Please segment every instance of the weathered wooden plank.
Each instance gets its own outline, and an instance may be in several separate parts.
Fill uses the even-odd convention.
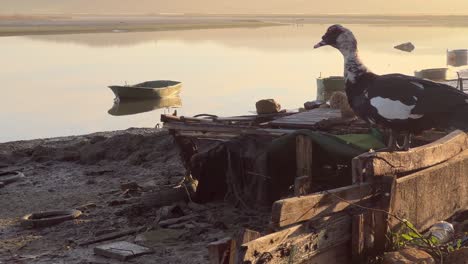
[[[468,148],[468,137],[464,131],[457,130],[444,137],[432,143],[411,149],[407,151],[387,152],[379,152],[365,153],[357,157],[353,161],[353,180],[358,182],[368,176],[374,176],[396,174],[414,171],[430,167],[443,162],[457,155]]]
[[[204,134],[211,133],[211,137],[215,136],[219,133],[223,133],[229,135],[236,136],[244,134],[272,136],[276,137],[279,136],[294,132],[293,130],[279,129],[264,129],[253,127],[240,126],[220,125],[211,124],[209,125],[196,123],[192,123],[186,124],[179,122],[164,123],[164,128],[171,130],[175,130],[179,133],[185,132],[189,132],[195,135],[195,132],[198,132],[198,136],[203,136]]]
[[[311,194],[306,196],[289,198],[277,201],[273,204],[272,213],[272,228],[279,228],[311,219],[316,216],[329,214],[346,209],[350,204],[336,197],[339,197],[350,202],[357,202],[372,197],[373,193],[370,183],[364,183],[357,185],[353,185],[322,192]]]
[[[259,232],[248,229],[241,229],[236,235],[233,240],[231,244],[231,252],[230,259],[229,263],[232,264],[240,262],[239,258],[241,253],[240,251],[241,245],[242,245],[249,242],[259,238],[262,236]]]
[[[443,163],[401,178],[397,179],[394,187],[390,210],[394,214],[413,223],[420,231],[428,228],[433,224],[438,221],[446,219],[459,210],[463,210],[468,209],[468,150],[465,150],[455,157]],[[390,218],[392,228],[399,224],[396,219]]]
[[[297,177],[295,178],[294,187],[294,195],[297,196],[301,196],[309,194],[311,189],[311,181],[309,176],[300,176],[302,177]]]
[[[352,218],[352,242],[351,246],[352,258],[352,262],[355,263],[362,263],[364,259],[364,250],[365,242],[364,231],[365,233],[364,226],[364,214],[357,214],[359,215],[354,215]]]
[[[312,161],[313,157],[312,141],[309,137],[302,135],[296,135],[296,172],[295,191],[295,195],[304,195],[309,193],[311,185],[313,181]],[[304,178],[302,177],[305,176],[309,179],[308,180]]]
[[[310,222],[294,226],[286,229],[260,238],[252,241],[241,246],[242,263],[267,263],[262,261],[268,260],[268,264],[291,263],[325,263],[323,262],[314,262],[314,256],[319,257],[318,253],[323,253],[349,242],[351,238],[351,217],[346,214],[335,214],[334,216],[326,217],[314,220]],[[342,255],[346,255],[346,251],[339,254],[329,254],[320,256],[321,259],[329,258],[330,263],[341,263],[331,259]]]
[[[286,127],[294,127],[301,126],[299,127],[313,126],[320,122],[324,120],[336,118],[340,118],[341,114],[340,110],[327,108],[320,108],[314,109],[309,111],[303,112],[285,117],[279,118],[269,123],[273,126]]]
[[[211,264],[229,264],[230,253],[232,240],[230,237],[229,237],[210,243],[207,247],[209,255],[210,263]]]
[[[334,247],[330,248],[319,254],[314,256],[310,259],[302,263],[303,264],[346,264],[351,263],[350,248],[350,242],[346,242],[341,244]]]

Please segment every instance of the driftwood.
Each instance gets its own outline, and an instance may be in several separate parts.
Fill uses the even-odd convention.
[[[391,200],[391,213],[408,220],[419,230],[423,230],[428,228],[436,222],[448,218],[458,211],[468,209],[468,150],[466,150],[455,157],[443,163],[401,178],[397,179],[394,188]],[[392,228],[399,224],[396,219],[390,218]]]
[[[186,215],[178,218],[174,218],[161,221],[157,224],[162,227],[166,227],[171,225],[178,224],[178,223],[190,220],[198,216],[194,214],[189,214],[191,215]]]
[[[347,186],[323,192],[316,193],[305,196],[285,199],[277,201],[273,204],[272,213],[272,224],[273,228],[279,228],[311,219],[311,218],[322,215],[328,215],[345,209],[350,206],[350,204],[340,199],[344,199],[350,202],[357,202],[366,200],[374,195],[370,183],[363,183],[365,184]]]
[[[468,136],[463,131],[457,130],[444,137],[432,143],[411,149],[409,151],[395,152],[379,152],[365,153],[353,159],[353,182],[361,182],[366,180],[365,177],[369,176],[393,175],[406,173],[426,168],[439,164],[457,155],[468,148]]]
[[[143,227],[139,227],[141,228],[136,228],[118,232],[115,232],[108,234],[100,236],[92,240],[84,242],[77,244],[80,246],[85,246],[97,243],[114,239],[129,235],[132,235],[137,233],[143,230],[145,228]]]
[[[291,227],[275,233],[270,234],[252,241],[241,246],[241,258],[242,262],[237,263],[268,263],[272,264],[281,263],[302,263],[313,258],[316,263],[346,263],[349,258],[349,250],[348,246],[351,236],[351,217],[346,214],[336,214],[330,217],[319,218],[309,222]],[[327,262],[315,261],[319,259],[327,259]],[[324,253],[323,258],[319,254]]]
[[[183,186],[179,186],[174,188],[161,190],[159,191],[147,193],[142,196],[139,200],[140,200],[142,205],[146,207],[158,207],[172,204],[176,202],[183,201],[189,201],[188,193],[187,189]]]

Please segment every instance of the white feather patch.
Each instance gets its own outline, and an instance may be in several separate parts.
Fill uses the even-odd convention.
[[[418,119],[423,117],[425,115],[419,114],[410,114],[409,117],[411,119]]]
[[[393,120],[395,119],[400,120],[421,118],[422,115],[411,114],[411,110],[416,106],[414,105],[407,105],[397,100],[392,100],[387,98],[379,97],[375,97],[370,100],[370,104],[375,107],[379,115],[387,119]]]
[[[412,84],[418,87],[423,90],[424,90],[424,86],[420,83],[416,82],[409,82]]]

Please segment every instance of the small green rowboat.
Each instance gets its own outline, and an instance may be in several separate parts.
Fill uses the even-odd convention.
[[[181,82],[165,80],[159,80],[157,81],[151,81],[140,83],[135,85],[115,86],[109,86],[117,98],[124,99],[139,99],[160,98],[174,96],[179,94],[182,86]]]

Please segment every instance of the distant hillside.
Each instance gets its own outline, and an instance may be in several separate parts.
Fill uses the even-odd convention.
[[[438,1],[416,0],[331,0],[327,1],[309,0],[0,0],[0,13],[5,14],[18,13],[22,14],[39,13],[88,13],[101,14],[124,13],[137,13],[141,14],[178,12],[187,13],[307,13],[311,14],[326,13],[383,13],[402,13],[406,14],[425,13],[452,14],[468,14],[468,5],[466,0],[452,0]]]

